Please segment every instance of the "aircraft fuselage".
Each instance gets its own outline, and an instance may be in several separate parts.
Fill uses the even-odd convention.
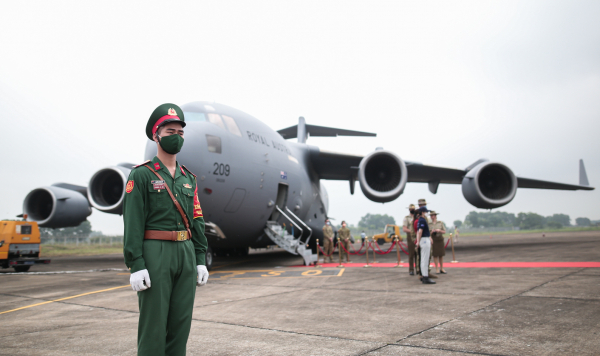
[[[326,192],[322,195],[318,177],[312,170],[305,145],[286,141],[276,132],[252,116],[226,106],[201,102],[196,102],[182,106],[186,118],[185,141],[182,151],[177,155],[177,160],[197,175],[198,192],[205,220],[215,224],[222,230],[224,238],[206,233],[212,248],[262,247],[273,243],[263,234],[267,221],[271,218],[277,203],[281,203],[313,229],[312,241],[319,237],[327,212]],[[156,143],[148,141],[144,159],[152,159],[156,154]],[[281,223],[291,224],[280,213],[274,216]],[[286,199],[277,199],[282,189],[287,191]],[[233,118],[237,129],[231,128]],[[308,237],[308,230],[303,235]]]

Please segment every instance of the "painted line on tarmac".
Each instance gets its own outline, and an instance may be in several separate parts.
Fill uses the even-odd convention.
[[[79,271],[60,271],[38,272],[14,272],[0,273],[0,277],[2,275],[43,275],[64,274],[88,273],[99,272],[115,271],[124,272],[128,272],[128,269],[108,268],[105,269],[98,269]]]
[[[218,281],[236,279],[248,279],[293,278],[336,277],[341,277],[346,269],[343,268],[341,269],[313,269],[304,271],[298,270],[249,270],[227,271],[221,271],[211,272],[211,281]],[[221,275],[216,278],[215,275]]]
[[[29,308],[43,305],[53,303],[80,297],[93,294],[119,289],[127,287],[130,287],[129,283],[128,285],[120,286],[101,290],[85,293],[73,296],[58,299],[44,302],[30,305],[10,310],[2,312],[0,312],[0,315],[12,312]]]
[[[240,261],[228,264],[218,266],[214,267],[213,266],[211,270],[212,270],[225,267],[242,263],[247,262],[252,260],[248,259],[246,260]]]
[[[455,262],[457,263],[446,262],[443,268],[600,268],[600,262]],[[369,263],[371,267],[385,268],[396,267],[399,265],[395,262],[393,263]],[[365,267],[365,263],[343,263],[342,265],[347,268]],[[318,265],[322,267],[337,267],[338,263],[327,263]],[[409,267],[408,263],[401,263],[399,267]],[[289,266],[292,267],[308,267],[303,265],[302,265]],[[433,264],[429,265],[433,267]]]

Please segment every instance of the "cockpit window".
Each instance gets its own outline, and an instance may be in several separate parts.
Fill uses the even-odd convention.
[[[228,129],[231,133],[236,135],[240,137],[242,136],[241,132],[238,127],[234,119],[231,117],[224,115],[222,115],[222,117],[226,124]]]
[[[221,138],[217,136],[207,134],[206,136],[208,148],[208,151],[214,153],[221,153]]]
[[[211,123],[215,124],[220,127],[224,129],[225,129],[225,127],[220,115],[212,113],[208,113],[207,115],[208,117],[208,121]]]
[[[193,122],[208,121],[206,120],[206,116],[204,113],[198,112],[184,112],[184,117],[186,122]]]

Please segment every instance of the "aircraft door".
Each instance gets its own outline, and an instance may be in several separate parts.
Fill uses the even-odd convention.
[[[275,205],[281,209],[282,210],[286,209],[285,208],[287,203],[288,191],[289,186],[287,184],[279,183]],[[281,215],[279,211],[274,207],[273,211],[269,219],[271,221],[277,221],[280,217]]]

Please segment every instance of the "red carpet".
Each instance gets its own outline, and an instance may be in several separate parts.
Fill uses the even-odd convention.
[[[600,268],[600,262],[456,262],[458,263],[444,262],[444,268]],[[371,267],[395,267],[397,263],[371,263]],[[366,263],[343,263],[343,266],[348,268],[357,267],[364,267]],[[325,263],[319,265],[323,267],[337,267],[339,263]],[[408,267],[408,263],[402,263],[400,267]],[[292,267],[308,267],[302,265]],[[307,266],[311,268],[315,266]]]

